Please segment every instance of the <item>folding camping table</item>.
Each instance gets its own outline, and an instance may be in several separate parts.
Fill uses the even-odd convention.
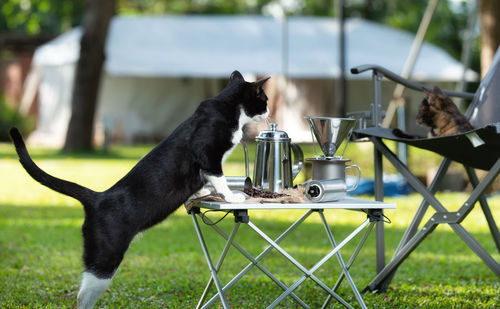
[[[342,281],[346,278],[358,303],[363,308],[367,308],[349,272],[350,268],[365,242],[374,224],[383,220],[383,213],[382,209],[395,208],[395,204],[382,202],[370,201],[357,198],[348,197],[339,201],[324,203],[316,203],[306,202],[293,204],[267,203],[245,203],[235,204],[220,202],[201,201],[189,210],[203,251],[205,255],[210,273],[210,278],[196,308],[206,308],[214,303],[219,297],[224,308],[228,308],[225,292],[245,275],[254,265],[266,275],[284,291],[274,302],[266,308],[274,308],[284,299],[288,296],[292,297],[298,305],[304,308],[310,308],[293,291],[308,278],[312,280],[329,294],[322,307],[327,306],[333,298],[346,307],[351,308],[353,307],[335,292]],[[326,235],[332,246],[332,250],[316,263],[312,268],[308,269],[301,264],[279,244],[286,237],[313,213],[317,213],[320,217],[326,231]],[[216,211],[231,212],[234,216],[234,225],[230,235],[226,233],[205,216],[203,220],[227,241],[216,264],[212,260],[197,218],[202,216],[200,208]],[[250,220],[249,210],[258,210],[272,211],[298,209],[306,211],[300,218],[289,226],[280,236],[273,240]],[[367,214],[367,218],[345,238],[338,245],[323,213],[326,210],[334,210],[336,209],[363,211]],[[285,285],[259,262],[273,249],[277,250],[282,255],[295,267],[305,274],[290,286]],[[240,253],[251,262],[223,287],[217,275],[232,244]],[[257,256],[253,258],[243,247],[234,240],[236,234],[241,223],[245,224],[253,230],[270,245]],[[336,256],[342,271],[333,288],[329,287],[313,274],[317,270],[334,255]],[[339,251],[366,227],[366,230],[346,265]],[[213,283],[218,291],[212,298],[205,302],[208,293]],[[383,238],[380,249],[377,241],[377,250],[383,250]]]

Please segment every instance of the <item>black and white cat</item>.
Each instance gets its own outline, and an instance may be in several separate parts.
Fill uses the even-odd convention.
[[[114,185],[104,192],[96,192],[77,184],[54,177],[41,170],[32,160],[27,150],[20,132],[15,127],[9,131],[22,165],[35,180],[56,191],[79,200],[84,206],[85,218],[82,228],[84,244],[83,262],[85,268],[81,285],[78,295],[78,308],[92,308],[103,291],[107,288],[134,236],[140,232],[160,222],[173,212],[191,196],[203,194],[203,187],[208,181],[227,202],[243,202],[245,198],[244,194],[234,193],[228,188],[221,165],[241,139],[243,126],[250,121],[260,121],[268,117],[267,97],[262,87],[268,78],[254,82],[246,82],[239,72],[235,71],[231,74],[228,85],[215,97],[201,102],[193,115],[178,126],[173,133],[142,158],[132,170]]]

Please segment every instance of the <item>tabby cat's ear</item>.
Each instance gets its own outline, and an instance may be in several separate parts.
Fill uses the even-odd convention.
[[[436,92],[436,87],[432,88],[434,89],[429,90],[425,88],[423,88],[423,90],[425,93],[429,102],[431,105],[433,104],[435,99],[439,93],[440,92]],[[438,88],[437,87],[438,91],[442,91]]]
[[[434,86],[433,90],[434,94],[439,95],[437,94],[444,95],[444,93],[438,86]]]
[[[230,76],[229,81],[231,82],[235,80],[244,80],[244,79],[240,72],[236,70],[235,71],[234,70]]]
[[[432,94],[433,94],[433,92],[424,87],[422,89],[424,93],[428,96]]]
[[[266,81],[270,79],[270,77],[267,77],[267,78],[256,81],[253,83],[258,87],[262,87]]]

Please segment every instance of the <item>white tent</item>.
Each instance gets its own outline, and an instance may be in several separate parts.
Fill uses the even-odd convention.
[[[114,136],[130,141],[141,137],[164,136],[193,111],[198,102],[217,93],[224,85],[223,81],[235,68],[248,76],[286,74],[289,78],[300,80],[324,80],[328,81],[337,78],[340,72],[338,65],[338,23],[333,18],[295,17],[288,18],[286,22],[268,17],[256,16],[225,16],[119,16],[114,18],[111,24],[106,45],[106,57],[103,80],[100,91],[97,123],[111,128]],[[52,145],[60,145],[63,141],[69,118],[72,86],[75,67],[79,54],[80,29],[76,28],[37,49],[33,61],[33,71],[41,74],[39,89],[39,118],[37,128],[31,139],[44,143],[49,140]],[[346,23],[346,51],[347,67],[370,63],[382,65],[397,73],[401,72],[413,40],[412,34],[360,19],[348,19]],[[413,78],[421,81],[452,82],[460,80],[463,66],[439,48],[425,42],[413,72]],[[289,121],[282,121],[282,129],[288,130],[286,122],[290,122],[291,118],[302,119],[303,111],[285,106],[283,113]],[[298,93],[292,100],[294,106],[308,106],[312,103]],[[349,75],[348,79],[371,79],[369,73],[355,76]],[[283,27],[287,27],[286,49],[282,49]],[[478,75],[470,71],[466,74],[468,80],[476,79]],[[364,92],[366,102],[370,101],[370,89]],[[300,86],[294,90],[300,92]]]

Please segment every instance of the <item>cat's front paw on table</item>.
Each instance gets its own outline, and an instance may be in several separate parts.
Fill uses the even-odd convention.
[[[224,196],[224,200],[229,203],[242,203],[244,202],[246,198],[244,194],[242,193],[233,193],[230,195],[226,195]]]

